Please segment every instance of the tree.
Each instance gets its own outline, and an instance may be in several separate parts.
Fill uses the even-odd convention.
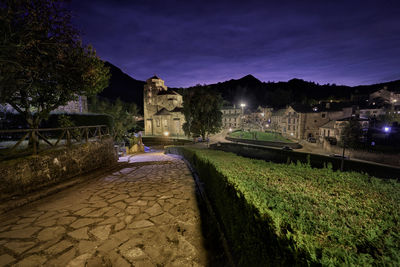
[[[183,111],[186,121],[183,125],[184,132],[188,135],[200,135],[204,140],[207,135],[216,133],[221,130],[222,122],[222,114],[221,109],[223,101],[221,96],[208,88],[202,87],[194,87],[185,92],[183,100]]]
[[[82,46],[77,30],[72,25],[70,12],[63,7],[62,1],[58,0],[2,0],[0,4],[0,103],[7,103],[24,116],[29,126],[34,129],[38,128],[41,120],[47,117],[51,111],[82,95],[90,96],[108,87],[109,71],[97,56],[95,50],[90,46]]]
[[[360,139],[362,136],[362,129],[361,125],[357,119],[353,118],[351,118],[348,123],[343,129],[342,134],[342,138],[344,142],[343,146],[344,145],[354,148],[356,148],[360,143]]]
[[[122,140],[126,134],[136,126],[136,121],[135,117],[136,117],[138,113],[136,104],[132,103],[125,103],[119,99],[114,102],[110,102],[107,100],[100,100],[95,96],[90,99],[89,111],[96,113],[102,113],[107,114],[113,117],[114,121],[114,128],[117,140]]]

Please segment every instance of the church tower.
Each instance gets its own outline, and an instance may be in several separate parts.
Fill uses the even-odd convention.
[[[158,108],[157,97],[158,93],[162,91],[167,91],[167,87],[165,86],[164,81],[156,75],[146,80],[146,84],[144,86],[144,115],[145,127],[145,131],[147,135],[154,135],[154,127],[152,117],[152,115],[158,112]]]

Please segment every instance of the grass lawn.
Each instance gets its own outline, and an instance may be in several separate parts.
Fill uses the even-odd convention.
[[[236,138],[249,139],[254,140],[254,134],[255,134],[257,138],[256,140],[265,141],[269,141],[288,142],[293,142],[289,140],[288,140],[278,133],[263,132],[257,131],[252,132],[244,131],[237,131],[230,134],[231,137]]]

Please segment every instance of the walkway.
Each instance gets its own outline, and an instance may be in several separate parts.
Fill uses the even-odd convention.
[[[207,256],[202,237],[199,211],[196,198],[194,182],[189,170],[182,160],[160,153],[149,153],[121,159],[130,163],[127,167],[116,172],[73,187],[3,215],[0,219],[0,266],[10,265],[25,266],[185,266],[207,266]]]

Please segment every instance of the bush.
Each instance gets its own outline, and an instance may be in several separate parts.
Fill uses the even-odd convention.
[[[394,180],[383,180],[354,172],[334,172],[331,168],[315,169],[306,164],[280,164],[245,158],[226,152],[174,147],[168,151],[181,154],[190,161],[198,172],[200,177],[205,184],[206,191],[222,223],[239,265],[253,266],[268,265],[326,265],[387,266],[400,264],[400,184]]]

